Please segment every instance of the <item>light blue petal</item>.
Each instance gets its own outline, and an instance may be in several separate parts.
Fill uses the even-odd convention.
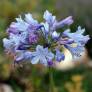
[[[44,57],[40,57],[40,63],[46,66],[47,66],[47,61],[45,57],[43,56]]]
[[[52,38],[55,39],[59,37],[61,35],[55,31],[52,33]]]
[[[44,18],[45,19],[48,24],[49,22],[50,27],[51,26],[56,22],[56,18],[57,17],[53,16],[52,15],[47,9],[44,13],[43,19]]]
[[[39,55],[37,52],[32,52],[32,56],[36,56]]]
[[[24,59],[24,55],[25,51],[23,50],[24,51],[16,50],[16,61],[20,61]]]
[[[43,28],[42,29],[42,30],[45,36],[49,31],[49,25],[46,21],[45,23],[40,23],[45,27]]]
[[[11,48],[13,44],[12,41],[6,38],[3,39],[3,44],[6,49],[10,49]]]
[[[42,50],[43,50],[43,46],[37,45],[36,50],[38,52]]]
[[[69,34],[71,30],[69,29],[68,29],[64,31],[63,34],[65,36],[69,36]]]
[[[72,24],[73,22],[72,16],[70,16],[64,19],[59,22],[56,23],[56,27],[59,28],[61,28],[65,26],[65,25],[69,25],[68,26]]]
[[[32,56],[32,52],[28,51],[27,50],[24,54],[24,58],[27,59],[32,59],[33,55]]]
[[[33,19],[32,14],[28,13],[29,14],[25,14],[25,21],[28,23],[33,25],[38,24],[38,21]]]
[[[45,56],[50,60],[52,60],[54,58],[54,54],[51,52],[50,52]]]
[[[33,64],[37,64],[38,63],[40,58],[37,56],[36,56],[32,58],[31,63]]]
[[[83,29],[81,29],[81,26],[78,26],[78,28],[76,32],[78,34],[83,34],[85,32],[85,28]]]
[[[44,52],[46,56],[48,53],[48,48],[44,48]]]
[[[17,17],[16,20],[18,22],[14,22],[14,27],[15,27],[20,31],[26,31],[28,27],[28,25],[21,17],[20,15],[18,19]]]

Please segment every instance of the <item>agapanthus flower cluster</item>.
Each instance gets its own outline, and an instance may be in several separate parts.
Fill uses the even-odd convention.
[[[81,29],[80,25],[76,31],[77,32],[71,33],[69,27],[67,27],[63,32],[59,30],[61,29],[62,31],[64,26],[70,26],[73,22],[72,16],[70,16],[60,21],[58,21],[56,20],[56,16],[53,16],[50,12],[46,10],[43,16],[44,22],[39,23],[39,22],[32,17],[32,14],[29,13],[27,14],[22,18],[22,16],[18,16],[20,17],[16,18],[16,22],[12,22],[9,28],[6,30],[9,36],[8,38],[4,38],[3,41],[4,46],[6,51],[13,54],[14,56],[14,62],[17,63],[24,61],[26,62],[27,61],[31,62],[33,64],[38,64],[38,63],[42,64],[46,66],[51,66],[55,63],[53,62],[60,62],[65,59],[65,56],[63,52],[62,51],[62,47],[64,47],[70,51],[74,59],[79,58],[84,50],[84,46],[89,39],[89,35],[84,36],[83,34],[85,30],[86,29]],[[74,46],[72,45],[75,44]]]

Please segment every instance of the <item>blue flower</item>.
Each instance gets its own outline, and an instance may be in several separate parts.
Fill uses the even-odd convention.
[[[40,23],[45,27],[42,27],[42,30],[45,36],[46,35],[48,34],[50,29],[49,30],[49,25],[46,21],[45,23]]]
[[[15,50],[15,47],[13,41],[9,39],[5,38],[3,40],[3,45],[6,51],[9,52],[13,52],[14,54]]]
[[[80,46],[78,45],[74,47],[70,45],[66,44],[65,46],[64,44],[65,48],[66,48],[70,51],[73,57],[73,59],[79,59],[82,55],[85,50],[84,46]]]
[[[21,17],[20,15],[19,18],[16,18],[16,22],[13,23],[12,27],[16,28],[20,31],[26,31],[28,28],[29,24],[24,21]]]
[[[22,61],[26,61],[30,60],[32,56],[30,51],[25,50],[24,48],[20,50],[19,48],[18,50],[18,44],[16,44],[17,39],[15,42],[14,38],[12,41],[12,39],[8,39],[4,38],[3,41],[4,46],[7,52],[9,52],[13,54],[14,55],[14,59],[15,63],[18,63]]]
[[[26,39],[27,38],[27,34],[28,33],[24,32],[23,33],[19,35],[11,34],[10,33],[9,39],[13,41],[16,47],[17,46],[21,44],[19,43],[26,43],[24,44],[28,43]]]
[[[56,57],[55,55],[56,61],[60,62],[65,59],[65,55],[62,53],[57,49],[56,50]]]
[[[29,14],[25,14],[25,19],[24,20],[29,24],[34,25],[38,24],[38,21],[34,19],[33,20],[32,14],[28,13]]]
[[[16,50],[16,55],[14,57],[15,64],[16,63],[20,62],[18,61],[23,61],[24,57],[24,55],[25,51],[23,50]]]
[[[39,61],[41,64],[48,65],[48,60],[52,60],[54,58],[54,54],[52,52],[48,51],[48,48],[43,48],[42,46],[38,45],[37,44],[36,51],[31,53],[33,54],[32,55],[33,57],[31,61],[32,64],[37,64]]]
[[[83,34],[85,30],[86,29],[81,29],[81,27],[79,26],[77,31],[74,33],[70,33],[70,29],[67,29],[67,30],[63,32],[63,36],[68,37],[71,39],[73,39],[75,43],[76,43],[81,46],[84,46],[85,44],[89,39],[89,35],[84,36]]]
[[[5,38],[4,37],[3,42],[5,49],[11,51],[9,52],[13,52],[18,49],[18,48],[22,43],[25,44],[23,43],[27,44],[28,43],[26,39],[26,35],[27,36],[25,32],[23,34],[19,35],[15,34],[17,35],[11,33],[10,32],[9,39]]]
[[[29,13],[27,14],[25,14],[25,19],[24,20],[29,24],[28,27],[27,31],[28,29],[31,33],[31,31],[35,31],[41,29],[41,27],[44,27],[40,24],[39,24],[37,20],[33,19],[32,15]]]
[[[65,26],[65,25],[69,25],[68,26],[72,24],[73,22],[72,16],[70,16],[58,22],[56,19],[56,16],[54,16],[47,10],[46,10],[43,17],[44,17],[45,21],[49,24],[51,30],[56,30],[57,28],[61,28]]]
[[[50,27],[48,23],[46,22],[44,23],[40,23],[45,27],[42,27],[42,31],[46,40],[48,41],[49,39],[50,36],[51,38],[52,34],[52,30],[51,32]]]
[[[17,34],[19,33],[18,29],[14,26],[15,24],[13,21],[10,25],[10,27],[5,31],[10,34],[10,33]]]
[[[20,40],[19,36],[12,34],[10,34],[9,39],[5,38],[3,39],[3,43],[6,50],[10,50],[11,52],[16,50],[20,43],[21,38]]]
[[[54,62],[52,60],[48,60],[48,66],[53,66]]]
[[[56,23],[55,26],[57,28],[61,28],[65,26],[65,25],[69,25],[68,26],[72,24],[73,22],[72,16],[70,16]]]
[[[64,27],[66,25],[70,26],[73,22],[72,16],[70,16],[64,19],[65,20],[58,21],[56,20],[56,16],[53,16],[50,12],[46,10],[44,13],[43,17],[45,20],[45,22],[39,23],[38,22],[38,21],[33,18],[32,14],[28,13],[27,15],[26,13],[23,19],[20,15],[17,19],[16,17],[16,22],[12,22],[9,28],[6,30],[9,35],[9,37],[8,39],[6,38],[3,39],[3,44],[5,48],[5,50],[10,52],[13,53],[14,57],[14,61],[17,63],[21,62],[22,61],[28,61],[34,64],[40,63],[45,65],[46,66],[51,66],[55,63],[52,61],[57,61],[59,62],[65,59],[65,55],[60,51],[62,46],[61,45],[65,46],[65,48],[66,48],[70,51],[74,58],[80,57],[82,53],[85,49],[84,46],[89,39],[89,35],[84,36],[83,34],[85,30],[86,29],[81,29],[81,27],[78,27],[77,31],[73,33],[70,32],[70,29],[65,30],[63,33],[61,33],[56,29]],[[76,46],[73,46],[73,44],[76,44]],[[60,46],[60,50],[55,48],[59,48]],[[57,51],[56,52],[56,53],[53,52]],[[36,48],[36,52],[35,50]]]
[[[16,50],[16,56],[14,56],[15,61],[14,59],[15,63],[18,63],[24,61],[30,61],[32,58],[32,52],[24,50]]]
[[[54,16],[48,11],[47,10],[45,11],[44,16],[43,16],[46,22],[45,23],[42,23],[44,25],[44,29],[43,29],[45,34],[47,33],[51,36],[54,31],[56,31],[56,29],[64,27],[65,25],[71,25],[73,22],[72,16],[70,16],[66,18],[65,19],[58,22],[56,19],[56,16]],[[45,29],[45,30],[44,29]]]
[[[45,27],[43,28],[42,29],[42,30],[47,40],[48,39],[50,38],[48,37],[57,38],[56,36],[59,36],[59,34],[57,34],[53,31],[57,30],[55,28],[56,21],[57,23],[56,16],[53,16],[50,12],[46,10],[44,13],[43,18],[45,19],[45,23],[40,23]]]
[[[25,15],[24,21],[20,15],[17,19],[16,17],[16,22],[13,22],[8,29],[7,28],[8,33],[12,33],[16,34],[17,32],[17,34],[23,32],[34,31],[38,30],[43,26],[39,24],[37,20],[34,20],[31,14],[30,13],[26,14]]]
[[[51,26],[53,26],[53,25],[56,21],[56,16],[52,16],[52,15],[47,9],[44,13],[43,17],[47,23]]]

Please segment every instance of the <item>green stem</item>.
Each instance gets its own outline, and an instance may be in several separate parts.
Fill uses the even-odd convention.
[[[52,67],[49,67],[49,79],[50,83],[49,86],[50,84],[49,88],[49,92],[55,92],[54,89],[54,84],[53,75],[53,71]]]

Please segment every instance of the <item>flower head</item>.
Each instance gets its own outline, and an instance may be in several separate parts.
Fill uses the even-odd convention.
[[[50,12],[46,10],[44,13],[43,17],[45,21],[40,23],[36,20],[33,18],[32,14],[28,13],[27,15],[26,13],[23,19],[22,16],[18,16],[20,17],[16,18],[16,21],[11,23],[9,28],[6,30],[9,36],[8,38],[4,38],[3,40],[3,44],[5,48],[5,50],[10,52],[13,53],[14,57],[14,61],[17,63],[18,63],[22,61],[28,61],[32,63],[33,64],[38,64],[38,63],[42,64],[46,66],[53,66],[54,62],[58,61],[59,62],[65,59],[65,55],[63,54],[62,49],[63,46],[69,50],[74,58],[74,59],[81,56],[82,52],[84,52],[85,49],[84,46],[89,39],[89,35],[84,36],[83,34],[85,30],[86,29],[81,29],[81,27],[78,27],[77,31],[73,33],[70,32],[70,29],[66,29],[62,34],[62,31],[58,30],[60,31],[56,30],[59,28],[59,29],[67,25],[70,26],[73,22],[72,16],[70,16],[60,21],[58,21],[56,20],[56,16],[53,16]],[[76,46],[73,46],[73,44],[76,44]]]

